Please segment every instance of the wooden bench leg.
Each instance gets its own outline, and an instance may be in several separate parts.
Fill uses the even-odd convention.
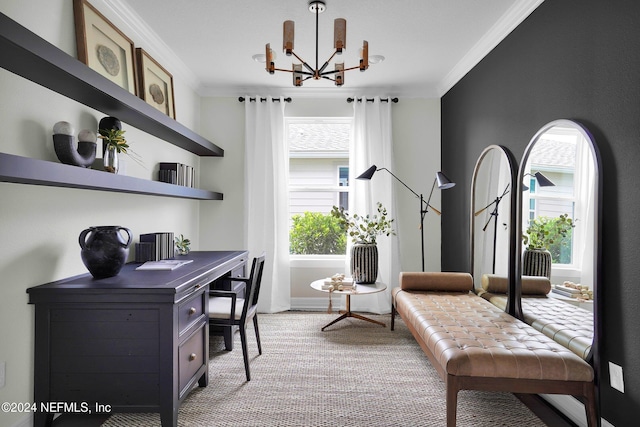
[[[598,425],[596,402],[595,393],[595,385],[592,383],[586,383],[584,386],[583,397],[584,395],[584,403],[586,412],[588,427],[597,427]]]
[[[459,390],[456,377],[451,375],[447,375],[446,382],[446,411],[447,427],[456,427],[457,405],[457,395]]]
[[[393,332],[395,323],[395,318],[396,312],[393,300],[393,298],[392,297],[391,308],[391,319],[390,328]]]

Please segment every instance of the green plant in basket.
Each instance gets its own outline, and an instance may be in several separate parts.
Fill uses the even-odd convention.
[[[568,214],[563,214],[558,217],[539,217],[531,220],[525,234],[522,236],[523,242],[529,250],[541,249],[545,249],[551,252],[554,259],[559,260],[561,253],[561,247],[571,245],[572,232],[576,221],[569,217]]]

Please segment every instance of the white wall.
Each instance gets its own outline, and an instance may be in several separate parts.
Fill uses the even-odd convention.
[[[424,194],[425,200],[428,198],[436,173],[441,168],[441,118],[440,99],[400,99],[399,103],[394,105],[392,110],[394,155],[395,164],[392,170],[397,176],[418,194]],[[415,196],[397,182],[395,187],[398,204],[398,211],[396,220],[398,237],[400,244],[401,271],[421,271],[420,214],[420,202]],[[424,231],[425,245],[425,271],[441,271],[441,240],[440,217],[431,211],[425,217]],[[441,206],[440,190],[436,186],[430,204],[440,210]],[[458,185],[469,185],[466,183],[458,183]]]
[[[6,386],[0,390],[0,402],[29,402],[33,400],[34,308],[27,303],[26,288],[87,272],[80,258],[78,235],[86,227],[98,225],[121,225],[131,229],[135,237],[142,233],[158,231],[172,231],[185,234],[194,240],[194,249],[198,249],[199,202],[179,199],[6,183],[0,183],[0,235],[3,243],[0,248],[0,361],[6,361]],[[62,119],[73,123],[78,131],[82,128],[97,128],[97,122],[105,115],[0,69],[0,91],[2,98],[0,105],[0,152],[53,161],[57,161],[52,145],[51,130],[54,123]],[[28,2],[6,1],[0,3],[0,11],[69,54],[75,57],[75,36],[71,0],[29,0]],[[151,179],[158,161],[178,161],[199,167],[198,157],[124,124],[133,149],[143,158],[146,168],[129,161],[126,174]],[[191,89],[176,81],[176,110],[183,123],[195,124],[199,123],[199,100]],[[30,417],[26,414],[0,412],[0,426],[18,425]]]

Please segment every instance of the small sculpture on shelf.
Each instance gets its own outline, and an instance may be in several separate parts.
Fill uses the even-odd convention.
[[[82,167],[90,167],[94,161],[96,156],[96,133],[89,130],[81,130],[78,136],[77,148],[75,147],[74,138],[75,130],[69,122],[61,121],[55,124],[53,128],[53,133],[54,149],[58,158],[62,163]]]

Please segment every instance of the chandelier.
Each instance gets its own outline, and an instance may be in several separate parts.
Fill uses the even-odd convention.
[[[344,68],[344,62],[334,64],[334,70],[327,70],[330,61],[337,55],[341,55],[346,46],[346,20],[342,18],[334,19],[334,52],[323,65],[319,68],[318,53],[318,30],[319,14],[325,11],[327,5],[322,1],[310,1],[308,10],[316,15],[316,54],[315,69],[294,52],[294,21],[288,20],[283,23],[283,50],[287,56],[293,56],[302,63],[292,64],[292,70],[275,68],[275,54],[268,42],[265,48],[266,70],[269,74],[273,74],[277,71],[290,72],[293,76],[293,86],[301,87],[305,80],[312,79],[316,80],[325,79],[334,81],[336,86],[342,86],[344,82],[344,72],[356,69],[363,71],[367,70],[369,66],[368,41],[363,41],[359,65],[349,68]],[[379,62],[385,58],[377,56],[371,58],[371,63]]]

